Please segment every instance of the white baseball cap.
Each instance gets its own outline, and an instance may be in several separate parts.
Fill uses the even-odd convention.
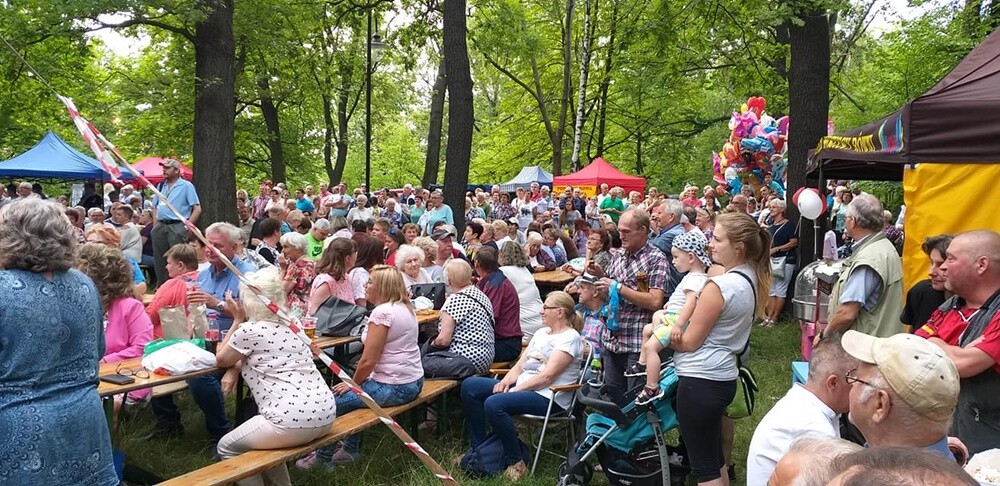
[[[920,337],[905,332],[886,338],[879,338],[849,329],[842,337],[842,346],[847,353],[863,362],[877,366],[894,392],[915,411],[926,418],[938,422],[945,422],[951,419],[957,403],[960,386],[958,372],[953,362],[940,347]]]

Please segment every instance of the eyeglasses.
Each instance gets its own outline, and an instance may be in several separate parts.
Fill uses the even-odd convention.
[[[144,379],[148,379],[150,375],[148,371],[144,369],[135,370],[128,368],[123,367],[123,366],[120,362],[116,368],[116,373],[120,375],[127,376],[134,376],[138,378]]]
[[[546,310],[556,310],[561,308],[556,306],[551,306],[543,305],[543,309]]]
[[[845,374],[845,381],[849,384],[861,383],[868,386],[872,388],[878,389],[879,387],[874,385],[871,383],[860,379],[857,376],[858,369],[856,368],[849,371]]]

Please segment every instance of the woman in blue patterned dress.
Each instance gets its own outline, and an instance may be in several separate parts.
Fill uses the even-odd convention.
[[[36,198],[28,198],[5,205],[0,212],[0,292],[5,301],[0,307],[0,430],[3,436],[0,452],[0,485],[41,485],[45,484],[113,486],[119,484],[113,465],[108,427],[97,391],[98,362],[104,355],[101,302],[97,291],[90,278],[72,268],[77,241],[60,204]]]

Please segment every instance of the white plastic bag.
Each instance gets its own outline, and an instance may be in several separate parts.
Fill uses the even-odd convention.
[[[192,372],[216,367],[216,359],[215,355],[189,342],[180,342],[155,351],[142,359],[142,365],[145,369],[153,371],[159,374],[174,375]]]
[[[412,300],[412,304],[416,311],[427,310],[433,310],[434,306],[432,301],[426,297],[420,296]]]
[[[966,471],[982,484],[992,485],[996,485],[1000,484],[1000,449],[992,449],[975,454],[965,467]]]

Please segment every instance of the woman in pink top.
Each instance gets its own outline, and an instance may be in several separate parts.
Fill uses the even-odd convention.
[[[398,405],[412,401],[419,395],[423,384],[423,370],[417,341],[418,331],[418,322],[408,297],[401,273],[395,268],[384,265],[376,265],[371,271],[366,291],[366,300],[376,305],[362,338],[364,349],[353,378],[379,405],[385,407]],[[325,447],[298,461],[297,465],[302,468],[309,468],[319,464],[329,466],[356,461],[359,453],[360,435],[347,437],[340,445]],[[365,404],[343,383],[338,383],[334,388],[338,413],[342,415],[357,408],[365,408]]]
[[[309,296],[308,315],[312,316],[327,299],[332,296],[350,303],[355,303],[355,293],[348,274],[357,261],[357,245],[353,240],[345,238],[334,238],[324,250],[323,254],[315,268],[316,273]]]
[[[128,359],[142,356],[144,346],[152,340],[153,328],[142,303],[132,296],[132,274],[130,265],[120,250],[96,243],[88,243],[80,247],[77,254],[77,268],[92,279],[100,295],[103,309],[105,313],[105,353],[100,363],[115,363]],[[131,399],[144,399],[149,393],[148,389],[129,394]]]

